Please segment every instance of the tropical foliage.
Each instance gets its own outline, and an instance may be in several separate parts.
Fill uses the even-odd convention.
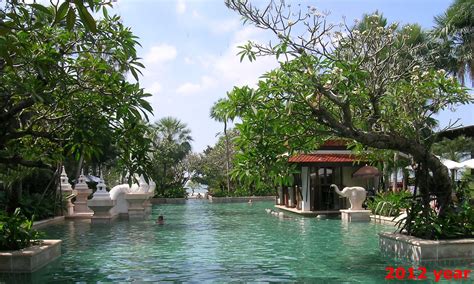
[[[231,181],[228,175],[228,170],[231,172],[235,153],[235,145],[233,141],[239,135],[235,130],[227,131],[227,136],[220,136],[218,140],[214,146],[208,146],[198,158],[194,167],[193,181],[203,184],[208,185],[210,191],[213,192],[222,191],[223,194],[235,191],[234,181]],[[229,140],[229,151],[227,151],[227,140]],[[229,159],[229,170],[227,167],[227,159]]]
[[[390,192],[383,192],[379,193],[371,200],[367,204],[369,209],[375,214],[386,216],[399,216],[403,209],[409,208],[412,197],[410,192],[405,191],[397,192]]]
[[[446,69],[450,72],[458,77],[464,85],[466,76],[474,85],[474,2],[471,0],[455,0],[453,4],[449,7],[445,13],[436,17],[436,26],[434,33],[437,39],[437,47],[440,54],[437,61],[439,66]]]
[[[87,1],[53,1],[47,6],[29,1],[6,0],[0,14],[0,91],[2,99],[0,103],[0,172],[9,192],[20,196],[28,175],[29,168],[42,168],[50,172],[43,176],[48,185],[47,189],[55,191],[59,164],[63,163],[74,164],[76,177],[83,164],[112,160],[125,172],[145,174],[148,163],[148,148],[150,144],[146,134],[145,120],[152,109],[145,99],[148,95],[140,87],[138,83],[130,83],[125,79],[128,72],[138,80],[139,69],[143,67],[136,53],[137,40],[128,27],[124,26],[119,16],[109,15],[107,8],[112,5],[112,1],[93,0]],[[19,196],[12,199],[19,202]]]
[[[24,216],[22,214],[18,207],[11,216],[6,215],[4,212],[0,212],[0,250],[18,250],[29,246],[32,244],[37,242],[40,235],[36,230],[32,229],[33,219],[28,219]]]
[[[461,161],[469,158],[473,150],[474,152],[474,141],[472,138],[468,138],[464,136],[460,136],[454,139],[449,139],[445,138],[442,140],[433,144],[433,152],[441,157],[455,161]]]
[[[363,28],[343,23],[340,27],[327,22],[325,16],[310,6],[307,11],[291,11],[291,7],[281,2],[262,7],[254,5],[248,1],[227,0],[227,6],[241,15],[244,20],[272,33],[279,39],[268,46],[252,41],[242,47],[241,57],[253,61],[259,56],[271,56],[279,61],[280,67],[263,75],[256,88],[236,87],[229,93],[226,107],[229,112],[235,112],[242,122],[235,125],[240,133],[242,153],[236,155],[237,162],[234,170],[240,178],[250,177],[252,182],[276,185],[289,182],[292,171],[287,167],[286,156],[297,151],[311,151],[324,139],[333,136],[353,140],[368,149],[377,149],[399,151],[411,156],[416,167],[418,193],[422,198],[423,216],[428,217],[430,195],[436,196],[440,208],[439,215],[443,218],[451,208],[452,186],[447,169],[430,150],[436,136],[435,128],[438,122],[432,117],[438,112],[455,105],[472,103],[473,99],[459,83],[445,72],[434,68],[431,54],[426,54],[427,44],[413,39],[419,26],[384,24],[377,13],[366,17]]]
[[[189,178],[186,169],[186,157],[191,151],[191,144],[192,138],[186,124],[173,117],[164,117],[151,126],[151,139],[153,142],[153,150],[151,153],[152,164],[150,177],[157,182],[157,196],[170,197],[164,193],[168,190],[176,191],[180,193],[177,197],[184,197],[184,186]]]
[[[407,217],[399,220],[397,224],[399,227],[401,232],[410,232],[411,235],[422,238],[431,239],[449,239],[470,238],[474,237],[474,206],[470,205],[469,201],[460,202],[453,210],[448,211],[443,218],[440,219],[436,208],[432,208],[426,209],[423,205],[423,201],[418,197],[412,201],[410,206],[407,209]],[[423,215],[423,218],[418,217]]]

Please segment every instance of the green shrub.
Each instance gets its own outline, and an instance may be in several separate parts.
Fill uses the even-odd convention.
[[[226,190],[216,189],[210,189],[209,194],[213,196],[214,197],[222,197],[231,196]]]
[[[234,191],[229,193],[227,190],[217,189],[210,189],[210,194],[214,197],[237,197],[256,196],[263,196],[274,195],[275,193],[274,189],[270,188],[263,188],[255,189],[252,191],[245,187],[239,187]]]
[[[29,246],[38,242],[38,238],[40,237],[40,233],[33,229],[32,228],[33,223],[33,219],[29,219],[24,216],[18,207],[13,214],[14,215],[9,216],[4,213],[0,213],[0,250],[17,250],[25,248]]]
[[[164,193],[158,192],[156,192],[154,197],[159,198],[182,198],[186,197],[186,189],[182,187],[176,187],[172,188],[169,188],[164,191]]]
[[[406,209],[409,205],[412,197],[411,193],[406,191],[394,192],[389,192],[379,193],[371,200],[367,202],[368,209],[370,210],[375,214],[386,216],[396,216],[400,215],[402,209]],[[386,205],[382,207],[382,205],[385,201]],[[377,212],[376,212],[377,206],[378,208]]]
[[[36,193],[32,194],[24,194],[21,199],[19,203],[23,213],[26,217],[31,219],[34,215],[37,220],[41,220],[53,217],[60,213],[62,206],[63,212],[66,210],[66,200],[61,201],[60,199],[50,195],[42,196],[42,194]]]
[[[430,239],[449,239],[470,238],[474,238],[474,207],[467,201],[460,204],[457,204],[448,210],[445,216],[439,216],[433,208],[426,208],[426,212],[424,215],[421,199],[414,200],[412,205],[407,211],[407,217],[400,220],[397,224],[401,232],[409,232],[409,234],[419,238]]]

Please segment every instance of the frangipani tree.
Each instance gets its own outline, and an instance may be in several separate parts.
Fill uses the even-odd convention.
[[[45,191],[50,190],[52,196],[58,197],[55,190],[61,164],[75,165],[77,178],[84,163],[89,164],[94,161],[113,161],[113,165],[125,173],[147,174],[149,140],[144,122],[153,109],[146,100],[148,96],[138,83],[130,82],[126,78],[129,73],[138,80],[138,74],[143,67],[136,53],[137,38],[122,22],[119,16],[107,13],[114,0],[80,0],[50,1],[43,5],[44,1],[4,0],[0,5],[0,179],[14,181],[7,191],[11,197],[7,210],[13,212],[23,188]],[[39,183],[30,181],[27,185],[30,169],[41,169],[42,178],[51,180],[44,189]]]
[[[148,96],[138,84],[128,82],[125,77],[129,72],[138,79],[138,74],[143,66],[136,54],[137,37],[122,22],[119,16],[108,14],[107,9],[113,1],[98,0],[82,1],[53,1],[47,6],[29,1],[6,0],[0,14],[0,167],[40,167],[53,168],[67,156],[90,159],[100,157],[108,144],[113,143],[117,150],[118,160],[131,171],[143,173],[149,141],[145,139],[143,122],[152,109],[145,99]]]
[[[242,155],[248,156],[248,170],[254,165],[267,162],[273,165],[281,165],[285,153],[314,149],[318,141],[331,135],[353,140],[369,148],[388,149],[402,152],[411,156],[418,166],[417,176],[426,209],[431,195],[437,195],[441,216],[450,203],[452,187],[447,170],[430,150],[434,139],[437,122],[433,116],[441,110],[460,104],[470,103],[474,100],[457,81],[443,70],[435,70],[425,52],[425,44],[411,41],[411,25],[401,29],[397,24],[381,25],[379,15],[369,16],[363,30],[344,24],[337,26],[328,23],[323,15],[310,6],[307,11],[292,12],[290,5],[272,2],[266,7],[253,6],[249,1],[226,0],[227,6],[238,13],[247,21],[274,34],[279,40],[275,43],[267,45],[251,42],[242,47],[241,56],[253,60],[260,56],[273,56],[280,61],[280,67],[263,75],[255,90],[246,86],[235,88],[228,96],[228,110],[235,109],[243,122],[236,126],[245,142],[254,147],[244,147]]]

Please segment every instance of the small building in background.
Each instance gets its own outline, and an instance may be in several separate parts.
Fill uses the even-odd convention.
[[[349,150],[347,150],[347,142],[343,140],[328,140],[317,150],[311,153],[305,154],[298,154],[289,158],[289,163],[297,164],[300,174],[295,175],[293,186],[280,188],[276,207],[282,209],[305,215],[313,215],[339,213],[339,209],[347,209],[349,204],[346,198],[341,198],[334,190],[330,188],[330,184],[336,184],[340,190],[347,186],[361,186],[367,189],[367,187],[373,188],[377,186],[378,179],[354,178],[353,174],[362,167],[366,165],[367,161],[362,161]]]

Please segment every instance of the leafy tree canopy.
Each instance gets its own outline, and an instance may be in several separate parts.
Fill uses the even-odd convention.
[[[48,7],[38,4],[28,4],[24,1],[6,0],[5,6],[0,12],[0,163],[5,167],[51,167],[68,156],[91,158],[101,156],[108,145],[115,144],[119,163],[132,172],[142,172],[142,165],[146,163],[147,144],[144,125],[141,121],[153,110],[145,99],[148,95],[136,83],[128,83],[125,77],[128,72],[138,79],[139,68],[143,67],[136,53],[137,37],[133,35],[130,29],[122,24],[119,16],[109,15],[107,9],[113,2],[100,0],[52,2]]]
[[[167,189],[176,188],[182,189],[188,179],[187,172],[186,157],[191,151],[191,143],[192,139],[190,130],[186,124],[175,118],[171,117],[164,117],[151,126],[151,138],[153,142],[153,150],[151,154],[152,159],[151,176],[157,183],[158,187],[158,193],[163,195]]]
[[[474,2],[471,0],[455,0],[453,4],[441,15],[435,17],[436,26],[434,32],[438,39],[438,49],[441,53],[439,60],[441,65],[459,78],[464,86],[466,74],[474,85]]]
[[[287,176],[291,171],[285,171],[286,156],[295,151],[308,151],[315,148],[323,139],[333,136],[354,140],[369,148],[397,150],[410,155],[419,166],[420,186],[426,203],[430,194],[438,195],[442,210],[450,201],[451,185],[447,170],[430,151],[435,135],[436,120],[433,116],[440,111],[458,104],[468,104],[474,100],[458,82],[444,71],[435,69],[429,55],[424,53],[426,44],[413,40],[412,35],[417,26],[400,27],[396,24],[385,25],[378,14],[367,16],[363,29],[342,23],[338,26],[328,23],[323,14],[310,6],[307,11],[293,11],[284,2],[274,3],[264,7],[255,6],[248,1],[227,1],[227,6],[242,15],[245,20],[274,34],[279,41],[266,45],[251,41],[242,47],[241,56],[253,60],[260,56],[273,56],[280,61],[280,67],[263,75],[255,90],[246,86],[234,88],[228,96],[227,111],[236,111],[242,122],[236,126],[241,135],[242,154],[243,158],[239,173],[246,175],[246,171],[260,171],[270,173],[270,180],[277,184],[288,181],[278,176]],[[427,173],[432,171],[434,178]]]

